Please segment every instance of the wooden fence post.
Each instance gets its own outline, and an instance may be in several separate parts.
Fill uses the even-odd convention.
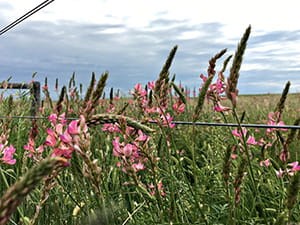
[[[40,91],[41,93],[40,86],[40,82],[34,81],[29,84],[23,83],[6,83],[4,82],[0,83],[0,89],[30,89],[31,97],[31,105],[30,112],[31,116],[36,116],[38,112],[40,105]]]

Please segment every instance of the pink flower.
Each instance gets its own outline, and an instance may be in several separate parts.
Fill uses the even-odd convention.
[[[57,120],[57,115],[55,114],[51,114],[48,118],[48,119],[54,126],[56,124]]]
[[[282,162],[286,162],[289,157],[289,155],[287,151],[286,150],[282,150],[279,156],[279,157]]]
[[[142,170],[146,169],[145,168],[144,164],[143,164],[140,162],[132,164],[132,168],[133,168],[135,172]]]
[[[56,145],[56,135],[52,129],[48,128],[47,130],[48,136],[46,138],[45,145],[53,147]]]
[[[55,128],[55,132],[58,134],[62,134],[63,132],[64,127],[63,124],[60,123],[56,125]]]
[[[110,133],[120,133],[121,131],[118,124],[114,124],[106,123],[104,125],[103,123],[102,131],[108,131]]]
[[[254,137],[250,135],[248,138],[246,143],[249,145],[256,145],[259,143],[256,142]]]
[[[122,150],[121,149],[122,154],[126,157],[130,157],[134,151],[138,150],[137,149],[134,145],[127,143],[129,144],[126,144]]]
[[[285,124],[284,122],[280,120],[280,113],[278,112],[270,112],[268,115],[268,120],[267,125],[276,126],[284,126]],[[283,128],[278,129],[276,128],[269,128],[265,131],[268,133],[270,133],[275,130],[287,131],[287,129]],[[280,122],[277,122],[278,121]]]
[[[57,148],[55,148],[52,153],[51,156],[54,157],[63,157],[67,159],[70,159],[72,156],[73,148],[65,147],[61,146],[63,147]]]
[[[140,142],[144,142],[148,140],[148,136],[145,134],[140,130],[138,130],[138,135],[139,135],[135,140]]]
[[[247,133],[247,129],[246,128],[242,128],[242,132],[240,132],[237,128],[233,130],[232,133],[234,136],[239,137],[245,136]]]
[[[155,82],[153,81],[149,82],[148,83],[148,87],[150,90],[154,90],[155,84]]]
[[[72,138],[70,134],[69,134],[67,130],[64,132],[64,133],[59,136],[61,140],[62,141],[67,144],[71,143],[72,142]]]
[[[9,147],[4,148],[3,152],[2,150],[3,155],[1,159],[3,162],[3,163],[11,165],[14,165],[16,163],[16,159],[13,158],[13,156],[16,150],[11,144]]]
[[[67,129],[69,134],[74,135],[76,135],[80,133],[80,126],[78,126],[78,121],[76,120],[74,120],[70,122]]]
[[[201,78],[203,82],[206,82],[207,78],[208,77],[202,74],[200,74],[200,78]]]
[[[183,113],[185,109],[185,104],[180,102],[179,100],[178,102],[174,103],[172,107],[175,112],[179,114]]]
[[[163,125],[168,126],[171,128],[173,128],[176,126],[174,125],[176,124],[172,123],[173,119],[173,117],[171,117],[169,113],[164,114],[166,115],[161,115],[161,117],[163,121]]]
[[[147,92],[143,89],[141,84],[139,83],[135,85],[134,90],[135,88],[135,93],[136,93],[141,96],[142,96],[142,97],[147,95]]]
[[[232,153],[231,156],[232,159],[235,159],[239,156],[236,154]]]
[[[121,152],[120,141],[119,143],[120,138],[118,137],[117,137],[112,141],[113,147],[113,155],[118,157],[121,156]]]
[[[293,168],[289,169],[293,172],[300,171],[300,166],[298,161],[293,162],[288,164],[288,165]]]
[[[24,150],[26,150],[30,152],[30,153],[34,153],[35,152],[35,148],[33,147],[35,147],[35,143],[33,139],[31,138],[30,137],[27,144],[23,146]]]
[[[65,125],[67,121],[65,117],[65,113],[62,113],[61,116],[60,114],[58,118],[61,124]]]
[[[218,103],[214,106],[214,111],[219,112],[229,111],[231,109],[228,107],[222,106],[220,102],[216,102]]]
[[[270,159],[265,159],[267,160],[262,161],[259,163],[261,167],[262,166],[263,168],[263,166],[268,167],[272,164],[271,163]]]
[[[281,168],[277,171],[276,169],[275,172],[278,178],[281,178],[283,176],[284,172]]]

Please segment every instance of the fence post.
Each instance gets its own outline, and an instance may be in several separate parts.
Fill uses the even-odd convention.
[[[36,116],[38,112],[40,105],[40,91],[41,93],[40,86],[40,82],[34,81],[33,82],[29,84],[23,83],[8,83],[4,82],[0,83],[0,89],[30,89],[31,96],[32,102],[31,100],[31,105],[30,112],[31,116]]]
[[[40,107],[40,82],[34,81],[33,81],[31,85],[30,89],[32,100],[31,108],[30,110],[31,116],[36,116]]]

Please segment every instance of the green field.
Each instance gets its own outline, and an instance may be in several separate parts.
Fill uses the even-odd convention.
[[[296,129],[291,130],[276,128],[277,125],[299,125],[300,93],[288,94],[289,81],[283,89],[282,96],[276,94],[237,96],[239,70],[246,44],[248,29],[243,36],[230,66],[226,69],[230,57],[224,60],[224,70],[217,73],[214,69],[226,50],[222,51],[210,60],[207,72],[202,78],[203,83],[193,98],[186,90],[176,85],[176,80],[169,76],[169,69],[177,47],[171,51],[156,81],[152,83],[135,85],[131,97],[120,96],[112,89],[103,99],[108,73],[104,73],[98,78],[93,74],[84,95],[74,76],[71,77],[69,85],[60,89],[58,100],[52,100],[47,83],[44,84],[42,100],[36,119],[19,118],[23,116],[30,116],[32,96],[22,92],[17,96],[6,96],[4,89],[0,102],[0,158],[0,224],[51,224],[55,225],[104,224],[248,224],[299,224],[300,220],[299,187],[300,183],[299,146],[300,132]],[[226,127],[187,125],[174,125],[174,121],[184,121],[218,123],[235,123],[238,127]],[[272,128],[244,128],[241,124],[270,124]]]

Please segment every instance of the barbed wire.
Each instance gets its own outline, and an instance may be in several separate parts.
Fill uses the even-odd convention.
[[[243,124],[231,123],[226,123],[206,122],[201,122],[181,121],[172,121],[171,124],[179,125],[192,126],[203,126],[224,127],[236,127],[255,128],[259,128],[264,129],[262,128],[287,129],[300,129],[300,126],[296,125],[278,125],[258,124],[249,124],[241,123]],[[3,119],[21,119],[40,120],[47,120],[48,118],[49,117],[37,116],[0,116],[0,120]],[[67,117],[63,119],[70,120],[77,120],[80,118],[74,117]],[[157,122],[155,121],[147,121],[152,124],[157,124]]]
[[[19,18],[2,29],[0,31],[0,36],[2,35],[20,23],[37,12],[45,7],[51,3],[55,1],[56,0],[47,0],[43,2]]]

